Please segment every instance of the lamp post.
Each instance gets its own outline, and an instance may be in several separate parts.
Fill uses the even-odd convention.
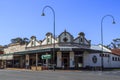
[[[44,10],[47,8],[50,8],[52,10],[53,14],[53,33],[54,37],[53,50],[53,69],[55,72],[55,60],[54,62],[55,58],[55,13],[54,9],[50,6],[45,6],[42,11],[42,15],[40,16],[45,16]]]
[[[103,71],[104,66],[103,63],[103,22],[106,17],[111,17],[113,22],[111,23],[115,24],[115,21],[113,16],[111,15],[106,15],[102,17],[101,22],[101,39],[102,49],[101,62],[101,70]]]

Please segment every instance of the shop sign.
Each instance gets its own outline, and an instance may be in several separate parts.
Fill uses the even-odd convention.
[[[79,54],[75,54],[75,56],[82,57],[84,55],[80,53]]]
[[[42,55],[41,58],[44,59],[51,59],[51,55],[47,54],[48,55]]]
[[[72,51],[72,48],[60,48],[60,51]]]

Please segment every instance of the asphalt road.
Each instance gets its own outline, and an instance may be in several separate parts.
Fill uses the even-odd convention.
[[[0,70],[0,80],[120,80],[120,71],[103,71],[105,72],[97,71],[25,71],[21,70],[23,71],[19,70]]]

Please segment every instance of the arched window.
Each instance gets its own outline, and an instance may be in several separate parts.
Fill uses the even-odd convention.
[[[97,63],[97,57],[94,55],[92,58],[93,63]]]
[[[69,41],[68,40],[67,37],[63,38],[64,43],[65,42]]]
[[[83,42],[83,38],[80,38],[80,42]]]

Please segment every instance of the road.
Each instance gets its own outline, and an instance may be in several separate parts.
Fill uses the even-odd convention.
[[[25,71],[21,70],[23,71],[19,70],[0,70],[0,80],[120,80],[120,71],[102,71],[104,72],[98,71],[28,71],[30,70]]]

